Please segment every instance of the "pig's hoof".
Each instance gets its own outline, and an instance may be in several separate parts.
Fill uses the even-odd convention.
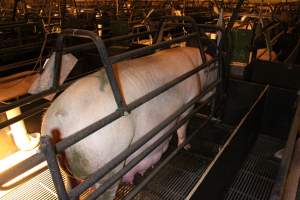
[[[274,157],[279,158],[277,159],[282,159],[283,155],[283,153],[284,149],[281,149],[277,151],[274,155]]]
[[[192,148],[191,144],[188,144],[184,146],[185,151],[186,150],[190,150]]]
[[[134,176],[130,175],[127,175],[123,177],[122,181],[126,183],[133,184],[133,182]]]
[[[141,176],[144,176],[145,172],[145,170],[138,172]]]

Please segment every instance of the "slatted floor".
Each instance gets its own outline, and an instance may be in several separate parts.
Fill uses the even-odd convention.
[[[188,151],[183,150],[170,161],[142,190],[134,199],[137,200],[183,200],[188,194],[214,155],[218,152],[219,146],[223,144],[228,136],[228,131],[210,124],[210,127],[206,128],[200,135],[191,142],[192,148]],[[4,196],[0,197],[0,200],[10,200],[21,199],[27,200],[40,199],[47,200],[58,199],[48,169],[26,183],[9,192]],[[122,200],[134,187],[134,185],[130,185],[122,183],[119,187],[115,200]],[[167,152],[162,156],[164,157],[176,147],[176,143],[173,142]],[[135,176],[135,184],[137,184],[144,179],[140,176]],[[195,127],[199,126],[199,121],[193,121],[189,124],[194,124]],[[147,170],[146,177],[152,170]]]
[[[214,124],[215,125],[211,125],[198,135],[196,137],[191,143],[192,148],[187,151],[182,151],[177,155],[163,168],[159,172],[142,190],[134,199],[137,200],[184,200],[208,165],[211,160],[217,153],[221,145],[224,144],[229,135],[227,130],[223,127],[220,127]],[[133,186],[123,184],[119,188],[115,200],[120,200],[130,192],[135,187]],[[198,120],[193,120],[189,128],[188,132],[192,131],[193,127],[197,127]],[[138,184],[143,178],[141,177],[136,177],[134,181]],[[168,151],[171,151],[176,147],[173,143]],[[146,174],[146,175],[151,172],[149,169]],[[168,152],[165,153],[167,156]]]
[[[265,200],[269,199],[274,183],[280,163],[280,160],[274,157],[274,153],[283,147],[283,142],[265,135],[260,135],[257,140],[251,152],[248,157],[243,164],[242,168],[240,169],[231,186],[225,198],[227,200]]]

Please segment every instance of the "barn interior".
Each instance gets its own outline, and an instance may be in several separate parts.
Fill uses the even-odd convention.
[[[54,199],[151,200],[291,200],[300,199],[300,163],[299,159],[300,143],[298,136],[300,120],[300,2],[296,0],[0,0],[0,190],[0,200]],[[128,118],[147,104],[191,77],[202,72],[204,79],[200,74],[201,89],[197,95],[192,97],[174,112],[130,144],[118,154],[110,157],[108,161],[82,178],[76,176],[74,170],[66,158],[66,151],[120,118]],[[56,137],[56,129],[51,131],[51,136],[42,133],[42,128],[48,108],[55,107],[55,102],[79,81],[100,72],[104,73],[106,78],[100,80],[99,91],[104,91],[103,86],[107,83],[112,93],[112,102],[117,108],[111,113],[99,118],[65,138]],[[180,51],[186,47],[196,48],[199,53],[201,64],[131,101],[126,100],[116,65],[122,67],[123,62],[152,57],[171,48]],[[159,159],[142,173],[135,174],[132,182],[126,182],[122,177],[167,141],[167,148]],[[69,100],[69,105],[76,99],[86,99],[85,103],[97,106],[94,96],[77,96]],[[181,144],[175,131],[188,122],[185,139]],[[151,115],[164,115],[163,111],[171,102],[163,101],[159,108],[152,109]],[[74,113],[74,124],[82,116],[96,115],[83,109]],[[117,147],[123,141],[113,141]],[[150,123],[150,119],[139,123],[145,124]],[[134,70],[128,76],[137,76]],[[101,158],[93,157],[90,162]],[[136,156],[129,161],[130,155]],[[97,145],[90,148],[98,149]],[[115,185],[116,191],[111,192]]]

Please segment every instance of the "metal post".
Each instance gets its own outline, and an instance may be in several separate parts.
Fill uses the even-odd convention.
[[[61,173],[60,174],[60,170],[56,157],[56,151],[55,146],[52,142],[51,138],[48,136],[43,136],[41,139],[41,147],[40,145],[41,150],[45,157],[47,161],[48,165],[56,191],[60,200],[69,200],[69,198],[65,188]]]

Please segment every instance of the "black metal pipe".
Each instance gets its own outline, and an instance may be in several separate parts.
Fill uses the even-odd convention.
[[[61,141],[56,144],[56,149],[58,153],[62,153],[65,149],[86,137],[122,116],[123,112],[119,110],[105,117],[90,125],[85,128],[78,131],[65,139]],[[187,73],[191,76],[215,61],[214,59],[204,64],[193,70],[193,72],[188,72],[173,80],[171,85],[169,83],[167,87],[162,87],[163,89],[159,88],[150,93],[152,95],[146,95],[129,104],[128,107],[129,111],[139,106],[149,100],[153,98],[162,92],[167,90],[181,81],[187,78]],[[1,174],[0,185],[2,185],[19,174],[23,173],[34,166],[44,161],[40,156],[37,156],[41,154],[37,154],[33,156],[17,165],[11,170],[6,171]],[[5,107],[10,106],[9,104]],[[48,92],[47,94],[52,94]]]
[[[100,179],[104,177],[107,173],[113,169],[130,155],[140,148],[158,133],[162,130],[179,116],[182,114],[189,108],[201,99],[206,93],[214,88],[219,82],[217,82],[213,84],[202,93],[198,95],[171,115],[166,119],[163,121],[158,125],[152,129],[142,137],[117,156],[96,172],[91,175],[89,179],[84,182],[80,185],[76,186],[69,194],[71,198],[72,199],[76,199],[78,196],[80,194],[97,182]],[[181,123],[177,123],[177,125],[168,132],[173,132],[179,128],[183,123],[182,124],[178,126]],[[206,104],[202,104],[202,106],[204,105]]]
[[[95,190],[87,199],[88,200],[93,200],[95,199],[102,194],[110,187],[119,179],[124,175],[131,169],[141,161],[167,139],[173,135],[175,131],[188,121],[192,115],[199,111],[202,108],[210,101],[208,100],[207,100],[199,106],[186,116],[178,122],[177,122],[175,126],[169,130],[161,137],[157,140],[141,153],[128,163],[118,172],[112,176],[109,180],[105,181],[101,187]],[[201,99],[200,94],[199,96],[195,98],[188,103],[189,107],[190,107],[195,104],[195,103]],[[170,120],[168,124],[166,124],[163,128],[176,119],[179,115],[178,115],[171,120]],[[185,107],[184,112],[187,108]],[[145,143],[148,142],[146,139]],[[155,136],[153,135],[152,139]]]
[[[192,17],[188,16],[165,16],[164,18],[168,20],[176,20],[189,21],[192,25],[193,32],[195,32],[197,34],[196,37],[197,44],[200,52],[201,58],[203,63],[206,63],[206,56],[205,56],[203,47],[202,43],[200,39],[200,32],[198,28],[198,24],[196,22]]]
[[[126,104],[121,92],[117,81],[116,80],[112,66],[112,64],[109,59],[103,40],[95,33],[90,31],[78,29],[66,29],[59,37],[59,41],[58,39],[59,45],[57,46],[62,47],[63,37],[67,36],[76,37],[80,37],[87,38],[92,40],[96,46],[102,62],[112,89],[115,101],[119,109],[123,111],[125,110],[126,112]]]
[[[5,105],[0,107],[0,113],[4,112],[15,107],[17,107],[37,100],[57,91],[57,92],[61,91],[70,85],[72,83],[66,83],[59,87],[49,89],[49,90],[41,92],[41,93],[27,97],[24,98],[11,103],[9,105]],[[110,57],[111,63],[116,63],[116,62],[134,55],[135,56],[145,53],[145,51],[163,47],[178,42],[197,36],[197,33],[191,33],[190,35],[174,39],[173,42],[168,41],[161,44],[152,45],[156,47],[151,46],[142,48],[137,50],[131,51],[133,53],[127,52],[122,54],[118,56],[114,56]],[[74,31],[70,30],[69,31],[68,35],[69,34],[73,35]],[[54,71],[58,70],[56,67]],[[70,50],[74,50],[72,47]],[[200,51],[201,53],[201,48]],[[60,61],[55,61],[58,62]]]
[[[62,58],[63,42],[63,34],[62,34],[57,38],[56,45],[55,56],[53,78],[52,87],[55,91],[59,86],[60,75],[61,69]]]
[[[56,155],[56,151],[55,146],[52,142],[51,138],[48,136],[43,136],[41,139],[41,143],[40,147],[43,154],[47,161],[50,173],[52,177],[56,191],[60,200],[69,200],[68,194],[67,194],[66,190],[62,177],[59,166],[57,160]]]
[[[297,93],[297,106],[289,132],[288,138],[284,151],[284,155],[281,161],[279,171],[277,177],[276,183],[272,190],[271,199],[274,200],[283,200],[286,192],[286,187],[288,176],[290,171],[291,165],[295,150],[296,146],[297,137],[300,127],[300,89]]]
[[[0,189],[5,189],[5,186],[2,186],[6,183],[16,177],[29,170],[35,166],[45,161],[43,154],[39,153],[37,153],[25,160],[14,166],[3,172],[1,172],[0,187]]]
[[[38,113],[42,112],[44,108],[48,107],[50,104],[50,102],[46,102],[46,103],[39,105],[33,108],[28,111],[17,116],[7,120],[0,123],[0,129],[1,129],[15,123],[19,121],[30,117]]]
[[[110,115],[83,129],[75,133],[67,139],[62,141],[58,143],[56,147],[59,154],[65,149],[87,136],[123,115],[123,111],[118,110]],[[196,73],[205,67],[206,67],[216,59],[204,64],[193,70],[173,80],[172,83],[168,84],[167,85],[157,89],[152,92],[151,95],[147,95],[130,104],[129,103],[130,109],[129,110],[137,107],[156,96],[161,92],[165,91],[181,81]],[[0,179],[0,184],[2,184],[14,177],[21,172],[21,173],[25,172],[28,168],[23,168],[19,166],[27,166],[31,164],[38,164],[44,160],[38,156],[39,154],[31,157],[33,159],[28,159],[21,164],[16,166],[14,169],[16,170],[14,174],[8,172],[4,172],[1,181]],[[34,96],[30,96],[14,103],[13,105],[9,105],[1,107],[0,110],[2,112],[20,105],[23,105],[32,101],[37,100],[41,97],[46,96],[56,91],[55,89],[51,89]],[[64,86],[57,89],[62,89],[66,87],[72,83],[68,83],[63,85]],[[75,34],[73,30],[72,29],[72,34]],[[29,160],[32,161],[28,164]],[[30,165],[33,166],[35,165]]]
[[[148,52],[152,50],[160,48],[167,47],[172,44],[184,41],[193,37],[197,36],[197,32],[196,34],[195,32],[188,35],[172,39],[174,40],[165,41],[158,43],[154,44],[150,46],[143,47],[139,49],[137,49],[127,52],[114,56],[111,57],[111,61],[112,63],[116,63],[122,60],[137,56],[141,56],[142,55],[146,52]]]
[[[71,81],[71,82],[66,83],[59,87],[60,88],[54,89],[52,88],[48,90],[41,92],[37,94],[26,97],[23,98],[10,103],[7,105],[0,106],[0,113],[1,113],[14,108],[17,107],[22,106],[31,102],[33,102],[39,100],[44,97],[56,92],[59,92],[63,90],[73,83],[75,81]]]
[[[60,141],[62,142],[57,143],[57,151],[60,153],[67,148],[93,133],[94,132],[105,126],[114,120],[115,120],[122,116],[122,112],[118,110],[118,111],[115,112],[85,128],[80,130],[73,134],[67,137],[66,140]],[[154,90],[148,94],[136,100],[129,104],[127,108],[129,112],[146,102],[157,96],[163,92],[169,89],[175,85],[189,77],[208,66],[211,63],[215,61],[215,59],[214,59],[184,74],[163,86]]]
[[[22,61],[9,64],[0,66],[0,72],[2,72],[10,70],[21,67],[24,67],[28,65],[34,64],[36,63],[38,59],[36,58],[32,58],[34,59],[30,59]],[[46,58],[42,58],[42,61],[46,60],[44,59]]]
[[[103,40],[105,44],[117,41],[120,41],[129,40],[136,37],[149,35],[157,32],[157,30],[151,30],[153,31],[148,31],[140,33],[133,34],[129,34],[124,36],[118,36]],[[78,50],[84,50],[96,48],[95,44],[92,42],[88,42],[90,43],[81,44],[68,47],[64,48],[63,52],[70,52]]]

